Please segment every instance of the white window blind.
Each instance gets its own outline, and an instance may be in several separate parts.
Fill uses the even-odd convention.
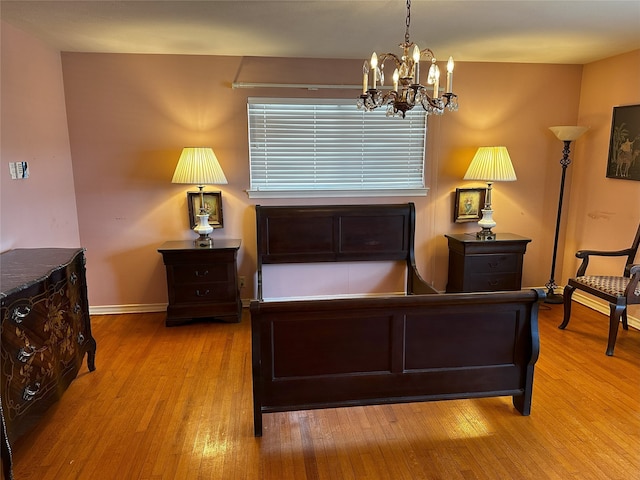
[[[250,197],[425,195],[424,174],[424,159],[426,135],[426,116],[422,110],[408,111],[405,119],[386,117],[384,108],[379,111],[366,112],[356,109],[354,100],[280,99],[249,98],[248,110],[250,164]]]

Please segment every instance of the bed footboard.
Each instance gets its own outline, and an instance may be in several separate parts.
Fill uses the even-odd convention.
[[[267,302],[255,300],[251,303],[254,416],[254,435],[262,436],[262,415],[271,412],[363,405],[512,395],[515,408],[523,415],[530,415],[534,367],[538,357],[539,345],[537,318],[538,304],[544,297],[544,290],[521,290],[523,291],[461,294],[442,294]]]

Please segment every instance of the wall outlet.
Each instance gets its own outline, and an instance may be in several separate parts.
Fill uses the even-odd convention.
[[[238,280],[239,282],[239,287],[240,289],[244,288],[245,284],[245,277],[243,276],[239,276]]]

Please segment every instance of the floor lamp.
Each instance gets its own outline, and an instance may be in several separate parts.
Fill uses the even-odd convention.
[[[570,143],[580,137],[588,128],[580,126],[556,126],[548,128],[556,135],[558,139],[564,142],[563,156],[560,162],[562,168],[562,172],[559,196],[554,242],[550,279],[545,285],[547,292],[545,303],[558,304],[563,303],[564,299],[562,294],[556,294],[554,290],[558,287],[555,281],[555,269],[562,209],[566,170],[571,161],[569,157],[570,149]]]

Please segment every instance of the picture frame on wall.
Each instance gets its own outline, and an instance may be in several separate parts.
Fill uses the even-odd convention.
[[[213,228],[222,228],[223,226],[222,199],[220,191],[205,191],[203,194],[205,209],[209,215],[208,222]],[[197,216],[200,212],[201,204],[200,192],[187,192],[187,200],[190,228],[193,228],[199,223]]]
[[[456,188],[454,208],[454,223],[460,223],[478,221],[482,218],[482,208],[484,207],[486,192],[486,188]]]
[[[613,108],[611,133],[608,159],[606,177],[609,178],[640,181],[640,105],[628,105],[626,106],[617,106]]]

